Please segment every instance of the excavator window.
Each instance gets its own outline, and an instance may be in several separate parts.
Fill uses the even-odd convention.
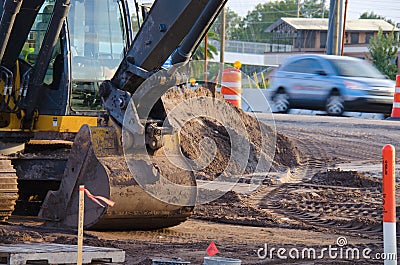
[[[125,32],[119,2],[114,0],[102,0],[90,1],[76,0],[71,2],[71,8],[67,19],[68,23],[71,52],[72,91],[71,106],[74,110],[95,110],[101,108],[101,102],[98,93],[98,88],[100,83],[105,80],[111,79],[123,58],[125,45]]]
[[[19,58],[23,60],[29,64],[33,66],[35,63],[46,32],[48,26],[50,21],[54,5],[55,0],[47,0],[40,10],[37,16],[22,50],[19,56]],[[48,85],[51,85],[53,81],[53,69],[55,58],[61,53],[60,42],[59,39],[54,50],[52,56],[49,66],[47,70],[45,78],[44,83]]]
[[[70,103],[72,110],[97,111],[103,108],[98,91],[100,83],[107,79],[111,79],[118,67],[124,56],[124,52],[127,47],[125,20],[121,0],[71,0],[71,6],[67,18],[68,30],[62,31],[70,34],[64,38],[59,38],[51,58],[44,82],[49,88],[56,89],[60,82],[60,73],[68,69],[71,83]],[[50,22],[55,0],[45,0],[37,16],[22,50],[18,58],[33,66],[37,59],[45,34]],[[69,66],[64,68],[61,62],[68,62]],[[63,42],[59,39],[67,40],[67,45]],[[70,60],[65,57],[70,54]],[[68,51],[63,50],[66,46]]]
[[[4,2],[6,0],[0,0],[0,14],[3,14],[3,10]]]

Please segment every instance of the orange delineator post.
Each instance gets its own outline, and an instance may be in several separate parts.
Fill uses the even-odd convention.
[[[391,117],[388,119],[396,120],[400,120],[400,75],[396,75],[396,84],[394,97],[392,110]]]
[[[384,252],[387,257],[392,256],[397,257],[396,229],[396,212],[395,189],[395,147],[389,144],[384,146],[382,150],[382,171],[383,183],[382,187],[383,199],[383,228],[384,248]],[[385,259],[384,264],[387,265],[397,265],[397,259],[395,260]]]
[[[241,104],[242,82],[242,75],[240,70],[235,68],[229,68],[224,70],[222,76],[221,93],[224,97],[225,100],[231,103],[239,108],[241,108]]]

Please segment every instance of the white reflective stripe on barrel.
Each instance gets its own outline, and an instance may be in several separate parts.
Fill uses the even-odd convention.
[[[241,96],[239,95],[226,95],[225,93],[224,98],[224,99],[231,100],[240,100],[241,98]]]
[[[237,88],[235,87],[240,88],[241,86],[241,82],[222,82],[222,84],[221,85],[225,87],[233,88]]]

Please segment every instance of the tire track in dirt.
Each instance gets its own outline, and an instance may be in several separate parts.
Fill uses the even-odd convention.
[[[396,127],[388,127],[388,130],[372,124],[357,125],[357,119],[353,124],[344,119],[342,123],[332,118],[332,122],[320,121],[295,122],[296,117],[285,116],[283,120],[276,120],[277,131],[290,139],[300,152],[300,166],[291,171],[297,181],[276,186],[273,190],[262,192],[253,197],[259,203],[253,203],[260,208],[270,212],[275,217],[295,223],[300,222],[307,226],[352,234],[356,234],[366,237],[381,236],[382,230],[381,220],[382,208],[380,185],[371,187],[355,186],[343,186],[339,183],[330,185],[323,183],[310,183],[311,178],[320,172],[324,173],[328,179],[337,177],[339,171],[335,170],[343,163],[351,163],[358,162],[364,165],[376,165],[381,163],[381,150],[385,144],[390,143],[396,146],[400,146],[400,141]]]
[[[368,237],[379,235],[382,231],[382,226],[380,221],[382,212],[381,207],[380,192],[376,189],[326,186],[307,184],[283,184],[261,202],[260,206],[287,217],[314,226],[331,229],[343,232],[362,234]],[[353,197],[353,202],[349,199]]]

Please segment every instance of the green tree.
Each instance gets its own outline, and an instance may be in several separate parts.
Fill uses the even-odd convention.
[[[204,38],[196,50],[193,54],[191,58],[194,60],[205,60],[204,47]],[[208,46],[207,53],[207,60],[212,59],[214,59],[214,56],[218,53],[217,48],[209,43],[207,43],[207,48]],[[217,40],[218,38],[217,34],[214,31],[210,30],[209,30],[208,34],[208,38],[211,39]]]
[[[226,8],[226,38],[229,39],[229,35],[233,28],[237,27],[240,21],[240,16],[236,13],[228,8]],[[210,40],[214,40],[221,41],[221,27],[222,17],[220,13],[214,22],[211,26],[208,32],[208,37]],[[205,60],[204,53],[204,40],[203,40],[192,56],[192,59],[197,60]],[[218,53],[218,48],[208,43],[207,55],[207,59],[214,59],[214,56]]]
[[[136,14],[135,14],[131,16],[131,23],[132,31],[134,32],[138,32],[139,28]]]
[[[229,39],[232,34],[232,32],[235,28],[239,27],[239,24],[241,20],[241,18],[238,14],[233,11],[228,7],[226,7],[226,12],[225,10],[226,16],[226,38]],[[212,26],[210,30],[214,32],[219,36],[221,35],[221,30],[222,14],[220,13],[217,17]]]
[[[329,16],[329,9],[328,11],[325,5],[325,1],[307,0],[305,0],[300,6],[300,15],[301,17],[312,18],[328,18]]]
[[[261,42],[269,42],[269,34],[265,33],[265,29],[274,23],[282,17],[297,17],[297,0],[274,0],[276,1],[259,4],[242,19],[236,28],[235,27],[231,34],[230,39],[235,40]],[[299,14],[300,17],[317,18],[324,16],[326,19],[328,16],[328,12],[325,7],[323,0],[306,0],[299,3],[300,7]]]
[[[398,69],[396,63],[396,55],[399,48],[399,41],[394,32],[394,30],[388,34],[384,34],[380,28],[377,35],[377,36],[371,39],[370,44],[368,47],[370,54],[368,58],[383,74],[387,75],[390,79],[395,80]]]
[[[395,22],[394,22],[390,19],[388,19],[371,11],[370,13],[366,12],[362,13],[359,18],[362,19],[379,19],[384,20],[389,23],[393,25],[394,26],[395,26]]]

